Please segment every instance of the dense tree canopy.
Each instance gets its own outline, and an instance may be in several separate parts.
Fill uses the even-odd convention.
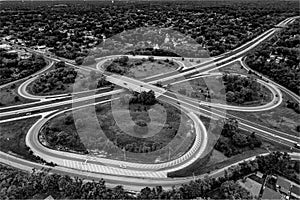
[[[240,104],[247,102],[251,102],[259,100],[262,98],[263,94],[262,95],[260,84],[252,77],[245,77],[238,75],[226,74],[224,75],[223,76],[223,81],[225,86],[226,94],[226,100],[229,102],[234,102]]]
[[[300,37],[300,24],[298,19],[292,24],[285,28],[277,35],[269,41],[265,43],[258,49],[252,53],[247,56],[246,62],[250,68],[263,74],[269,77],[273,80],[289,89],[295,93],[299,95],[300,93],[300,49],[299,51],[300,45],[299,41]]]
[[[0,85],[6,83],[19,79],[26,77],[41,69],[46,66],[47,63],[43,57],[33,54],[27,58],[23,58],[19,56],[18,52],[3,50],[5,49],[0,49]]]
[[[0,174],[1,180],[0,185],[1,189],[0,194],[0,199],[18,199],[35,198],[42,199],[50,195],[57,199],[118,199],[193,199],[198,197],[205,198],[210,197],[216,199],[222,199],[226,198],[235,199],[249,199],[251,196],[249,192],[239,186],[235,181],[259,170],[264,173],[273,173],[277,174],[278,170],[286,170],[287,168],[295,171],[295,169],[289,168],[290,164],[296,167],[300,165],[294,164],[289,155],[279,152],[273,152],[265,156],[259,156],[254,160],[250,161],[246,161],[232,167],[225,171],[225,175],[216,178],[206,177],[202,179],[196,179],[196,180],[178,187],[174,187],[170,190],[165,190],[160,186],[153,188],[146,187],[134,195],[124,190],[122,186],[118,186],[114,188],[108,188],[105,184],[104,180],[89,182],[85,182],[81,179],[77,178],[72,179],[72,177],[55,174],[50,174],[45,171],[39,171],[33,170],[31,174],[8,167],[4,165],[0,165]],[[215,196],[215,191],[220,191],[217,196]]]
[[[299,15],[299,2],[287,2],[269,0],[267,1],[200,1],[202,2],[192,1],[188,3],[174,1],[170,2],[140,3],[117,1],[112,6],[110,2],[97,1],[91,2],[65,2],[65,6],[58,6],[51,2],[40,2],[37,4],[30,2],[2,2],[3,11],[0,16],[0,36],[12,35],[19,39],[25,41],[27,45],[33,46],[38,45],[45,45],[58,56],[73,59],[89,55],[89,49],[93,48],[101,43],[105,43],[105,39],[109,38],[126,30],[133,29],[140,27],[153,27],[170,28],[192,38],[210,52],[211,56],[214,56],[235,48],[255,37],[264,31],[272,27],[280,21],[289,16]],[[296,40],[288,41],[288,45],[293,44]],[[160,52],[151,52],[155,54]]]
[[[32,91],[35,93],[44,93],[55,90],[64,90],[66,86],[66,84],[73,84],[75,81],[77,75],[77,71],[72,67],[68,67],[64,65],[66,64],[62,61],[55,64],[54,69],[44,74],[40,75],[38,79],[34,81],[34,83],[32,86]]]
[[[221,134],[221,135],[214,148],[222,152],[227,156],[230,157],[237,154],[241,153],[246,150],[250,148],[251,149],[253,149],[261,146],[262,144],[261,139],[257,138],[254,132],[251,134],[247,134],[243,131],[238,128],[238,121],[235,119],[230,118],[225,121]]]

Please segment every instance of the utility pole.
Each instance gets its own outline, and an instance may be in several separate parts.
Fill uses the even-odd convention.
[[[125,162],[126,160],[126,155],[125,148],[123,148],[124,160]]]

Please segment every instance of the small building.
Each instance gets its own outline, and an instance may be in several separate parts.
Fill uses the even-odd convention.
[[[12,48],[12,46],[7,44],[1,44],[0,47],[0,49],[11,50]]]
[[[258,172],[257,171],[256,176],[262,179],[263,178],[263,174],[260,172]]]
[[[37,49],[42,50],[42,49],[46,49],[46,45],[40,45],[42,46],[37,46]]]
[[[8,36],[6,36],[2,38],[3,40],[8,41],[12,39],[12,36],[10,35]]]
[[[11,50],[6,52],[8,53],[6,54],[15,54],[19,53],[15,50]]]
[[[48,196],[43,200],[54,200],[54,198],[50,195]]]
[[[27,53],[19,53],[19,58],[22,59],[29,59],[32,55],[33,54]]]

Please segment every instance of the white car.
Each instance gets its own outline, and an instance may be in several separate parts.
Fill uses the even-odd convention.
[[[126,169],[127,166],[124,164],[120,164],[120,168]]]
[[[300,144],[299,143],[295,143],[294,146],[295,148],[300,149]]]

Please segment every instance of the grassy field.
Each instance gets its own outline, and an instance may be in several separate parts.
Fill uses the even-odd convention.
[[[248,177],[244,183],[242,180],[238,180],[238,183],[252,194],[253,197],[258,198],[261,187],[261,184],[249,178]]]
[[[190,119],[184,114],[180,114],[178,123],[170,114],[167,107],[164,107],[159,104],[149,108],[147,112],[139,105],[128,110],[126,115],[126,108],[115,108],[117,112],[112,112],[110,103],[93,107],[89,107],[54,117],[46,127],[51,127],[56,129],[54,133],[41,132],[44,138],[56,141],[58,139],[52,139],[59,135],[67,135],[61,141],[74,136],[78,135],[76,141],[79,140],[80,144],[71,139],[73,145],[77,143],[80,147],[82,143],[91,155],[113,159],[145,163],[155,163],[165,161],[179,157],[187,151],[193,143],[195,136]],[[147,129],[135,129],[135,123],[143,119],[148,122]],[[57,144],[51,148],[59,148],[69,151],[76,146],[66,145],[68,148],[63,148]],[[72,117],[71,123],[67,123],[66,119]]]
[[[183,95],[185,95],[189,97],[194,98],[198,100],[211,102],[212,101],[217,101],[221,103],[225,103],[229,105],[240,106],[257,106],[267,104],[265,103],[270,102],[273,97],[271,92],[266,88],[265,87],[261,87],[261,91],[260,93],[264,96],[262,100],[260,101],[246,102],[242,104],[238,104],[233,102],[230,102],[226,101],[225,88],[223,84],[220,76],[217,77],[213,76],[211,77],[199,77],[199,78],[183,82],[178,83],[171,85],[171,90]],[[207,91],[209,91],[212,96],[211,99],[207,98],[206,97]]]
[[[230,157],[226,157],[222,152],[213,149],[211,153],[206,154],[206,158],[202,157],[188,167],[176,172],[172,172],[169,176],[174,177],[183,177],[195,175],[199,175],[207,173],[209,176],[209,173],[215,170],[220,169],[229,165],[253,156],[255,156],[263,153],[267,153],[270,151],[285,151],[289,152],[290,148],[277,142],[265,140],[264,138],[260,138],[257,134],[257,136],[262,142],[261,148],[256,148],[252,150],[247,148],[241,153]],[[218,129],[211,129],[210,125],[215,124],[213,123],[209,125],[205,120],[203,121],[208,131],[209,141],[212,148],[215,144],[217,137],[216,133]],[[217,176],[221,176],[218,173]],[[251,133],[246,133],[249,134]]]
[[[13,84],[0,89],[0,107],[10,106],[23,104],[26,103],[34,102],[34,100],[30,100],[22,97],[23,96],[18,95],[17,90],[17,89],[22,82],[18,82],[20,83]]]
[[[196,175],[206,174],[206,172],[209,176],[209,173],[215,170],[220,169],[229,165],[237,162],[242,160],[256,155],[262,153],[266,153],[267,151],[268,150],[261,149],[257,149],[255,150],[247,151],[232,157],[227,159],[219,154],[220,153],[213,153],[210,157],[208,162],[203,165],[204,164],[200,163],[195,162],[190,166],[188,167],[193,168],[193,170],[189,169],[185,169],[181,170],[181,172],[177,174],[173,173],[175,177],[179,175],[181,177]],[[218,161],[217,159],[222,157],[223,161]],[[194,165],[196,166],[191,166]]]
[[[133,59],[129,61],[130,64],[134,64],[134,67],[130,68],[128,76],[135,78],[140,79],[155,75],[172,71],[173,71],[180,66],[175,62],[172,64],[163,60],[156,60],[153,62],[147,60],[141,63],[143,64],[139,65],[136,65],[136,58],[134,61]]]
[[[244,113],[232,111],[227,111],[230,113],[253,122],[255,122],[268,127],[298,136],[300,136],[300,133],[296,131],[296,126],[300,124],[300,119],[299,114],[298,114],[291,109],[286,107],[286,103],[284,103],[288,100],[294,100],[289,97],[286,93],[282,92],[283,94],[283,103],[279,106],[274,109],[267,111],[251,113],[247,113],[247,115],[244,114]],[[257,77],[254,75],[249,75],[245,69],[241,67],[240,63],[236,61],[236,63],[226,66],[215,71],[216,72],[238,73],[243,74],[248,76],[252,76]],[[264,89],[264,93],[266,93],[266,88],[262,88]],[[266,100],[263,101],[266,102]]]
[[[228,111],[228,113],[235,115],[241,118],[246,119],[252,122],[260,124],[276,130],[291,134],[291,135],[300,136],[300,133],[296,131],[296,126],[300,124],[300,120],[299,116],[296,112],[291,109],[286,107],[286,103],[285,103],[289,98],[283,91],[283,97],[284,101],[277,107],[271,110],[267,111],[258,112],[252,113],[247,113],[247,116],[243,113],[234,111]]]
[[[182,62],[182,58],[177,58],[175,59],[183,63],[186,67],[190,67],[195,65],[200,64],[206,61],[210,60],[210,58],[195,58],[189,59],[185,58]]]
[[[248,76],[255,76],[253,75],[249,75],[247,71],[243,68],[241,66],[240,62],[237,61],[237,62],[231,64],[223,67],[216,70],[211,71],[212,73],[214,72],[218,73],[216,72],[227,73],[236,73]]]
[[[36,161],[36,157],[29,153],[27,146],[26,148],[25,139],[26,135],[31,126],[40,118],[38,117],[34,117],[32,118],[24,119],[16,121],[1,123],[0,124],[0,150],[11,154],[19,156],[19,157],[33,161]]]
[[[131,58],[127,61],[125,69],[126,68],[127,69],[125,74],[123,75],[130,77],[138,79],[142,79],[151,76],[172,71],[175,71],[179,66],[178,64],[170,59],[171,60],[161,60],[155,59],[151,61],[148,59],[139,59]],[[114,61],[108,61],[103,64],[103,68],[106,69],[108,65],[109,65]],[[124,67],[125,66],[121,67],[124,68]]]

